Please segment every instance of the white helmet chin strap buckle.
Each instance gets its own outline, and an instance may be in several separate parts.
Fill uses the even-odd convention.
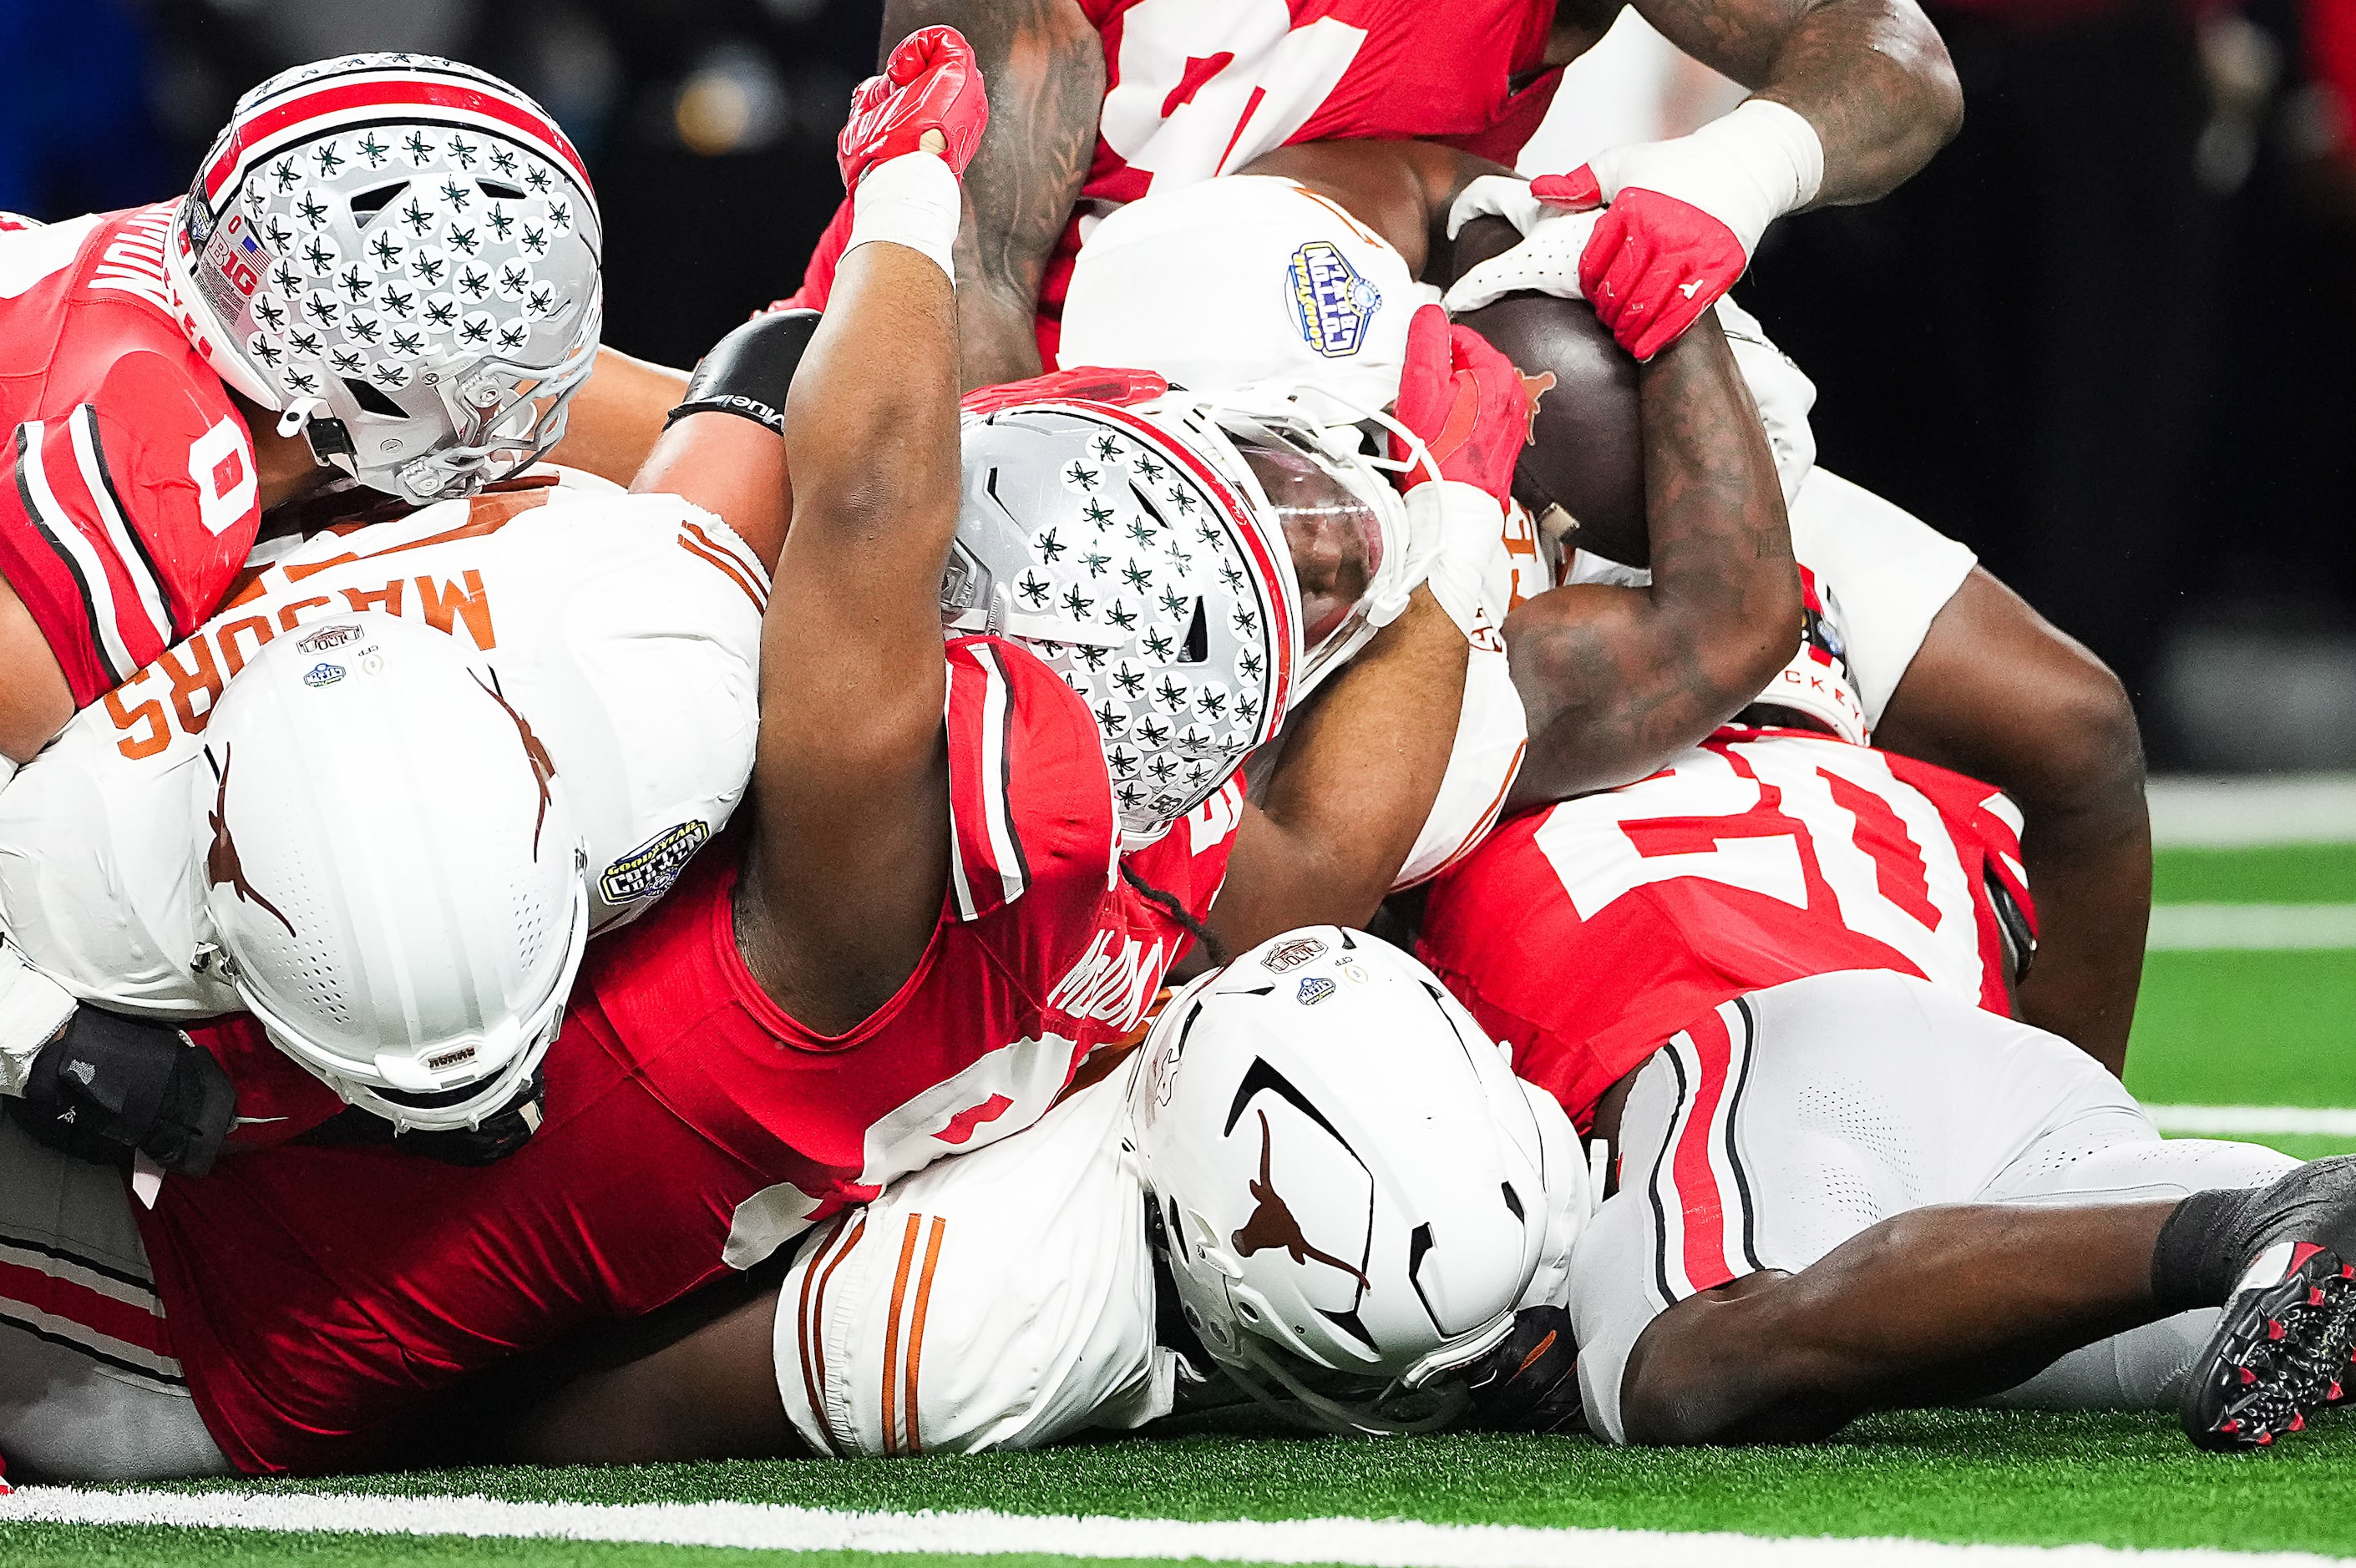
[[[282,438],[292,437],[303,432],[311,420],[326,412],[329,406],[325,400],[317,398],[296,396],[289,401],[275,426],[275,433]]]

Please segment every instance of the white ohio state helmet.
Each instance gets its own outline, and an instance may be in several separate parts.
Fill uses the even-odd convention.
[[[207,916],[221,970],[277,1045],[346,1099],[409,1129],[476,1126],[515,1099],[552,1040],[588,936],[590,912],[584,854],[562,776],[527,720],[448,635],[373,611],[314,622],[262,647],[221,692],[204,737],[211,777],[192,805],[205,860]]]
[[[1166,1008],[1149,1036],[1132,1099],[1131,1135],[1185,1319],[1220,1366],[1256,1396],[1307,1424],[1365,1433],[1430,1429],[1459,1413],[1464,1396],[1445,1376],[1498,1344],[1546,1270],[1560,1270],[1589,1211],[1589,1175],[1578,1138],[1558,1104],[1512,1073],[1505,1053],[1415,959],[1365,933],[1316,926],[1276,937],[1188,987]]]
[[[1273,736],[1290,702],[1301,656],[1298,589],[1287,544],[1233,443],[1200,411],[1061,400],[1019,403],[966,416],[962,434],[963,506],[940,596],[945,629],[953,634],[989,632],[1023,640],[1087,699],[1098,720],[1127,845],[1148,843],[1215,792],[1249,752]]]
[[[465,65],[418,54],[351,55],[284,70],[246,93],[206,157],[177,217],[165,260],[185,332],[225,383],[266,408],[284,411],[284,433],[307,423],[314,453],[368,485],[418,503],[466,495],[528,464],[562,435],[567,400],[592,371],[602,322],[600,216],[584,164],[569,140],[538,103],[496,77]]]

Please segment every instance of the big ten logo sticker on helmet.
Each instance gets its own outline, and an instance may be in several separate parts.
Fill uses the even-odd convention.
[[[447,635],[464,631],[476,649],[487,653],[498,646],[489,596],[479,570],[465,569],[455,578],[428,574],[392,579],[377,587],[303,592],[300,565],[284,574],[293,584],[280,582],[281,569],[274,567],[212,622],[101,699],[120,738],[116,749],[133,762],[163,754],[177,737],[201,735],[209,722],[211,705],[258,649],[280,635],[338,614],[370,609],[416,618]],[[331,624],[308,631],[301,651],[314,655],[357,641],[361,633],[348,624]],[[339,559],[309,567],[311,574],[348,562]]]
[[[1323,357],[1337,358],[1355,356],[1365,341],[1367,325],[1384,301],[1381,293],[1331,241],[1312,240],[1296,249],[1287,263],[1287,290],[1298,329],[1310,347]]]
[[[1274,975],[1283,975],[1316,958],[1328,950],[1322,939],[1304,937],[1283,943],[1260,958],[1261,965]]]
[[[710,837],[710,827],[702,820],[691,820],[672,826],[609,864],[600,878],[599,890],[608,904],[624,904],[658,898],[674,884],[692,857]]]

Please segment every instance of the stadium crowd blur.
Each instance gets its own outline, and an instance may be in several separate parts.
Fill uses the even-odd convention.
[[[1994,570],[2118,668],[2138,698],[2156,766],[2219,770],[2356,767],[2356,0],[1929,0],[1965,84],[1969,120],[1960,138],[1891,198],[1779,223],[1740,292],[1820,387],[1815,417],[1823,460],[1970,543]],[[873,67],[883,0],[0,0],[0,208],[51,219],[152,200],[180,189],[238,91],[283,65],[359,48],[409,48],[464,57],[539,95],[582,146],[599,185],[609,235],[607,341],[629,352],[684,366],[752,307],[788,290],[841,192],[830,147],[851,84]],[[1615,31],[1612,89],[1566,87],[1558,113],[1574,117],[1602,100],[1670,134],[1723,111],[1730,87]]]

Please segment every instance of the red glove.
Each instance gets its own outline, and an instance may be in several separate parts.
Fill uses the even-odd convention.
[[[1621,346],[1640,361],[1653,357],[1714,305],[1740,278],[1749,263],[1745,246],[1731,228],[1697,206],[1652,189],[1622,188],[1605,209],[1579,261],[1580,290]],[[1530,182],[1532,194],[1556,207],[1577,212],[1605,205],[1593,167],[1584,165],[1566,176],[1541,176]]]
[[[1079,366],[1014,382],[976,389],[963,398],[959,409],[968,413],[986,414],[1014,404],[1048,400],[1078,400],[1124,406],[1152,400],[1169,391],[1169,382],[1156,372]]]
[[[850,116],[838,139],[838,159],[847,187],[855,189],[862,174],[874,164],[920,149],[937,152],[960,177],[977,149],[990,117],[986,91],[969,44],[956,28],[937,25],[915,31],[894,49],[882,74],[863,81],[853,94]],[[938,135],[939,144],[929,148],[922,144],[928,134]]]
[[[1442,478],[1472,485],[1505,505],[1509,497],[1516,459],[1528,435],[1530,410],[1522,378],[1511,361],[1468,325],[1451,325],[1439,304],[1426,304],[1410,318],[1395,417],[1423,441]],[[1400,476],[1401,488],[1410,490],[1431,476],[1419,464]],[[1394,432],[1390,441],[1392,457],[1404,460],[1410,456],[1405,443]]]

